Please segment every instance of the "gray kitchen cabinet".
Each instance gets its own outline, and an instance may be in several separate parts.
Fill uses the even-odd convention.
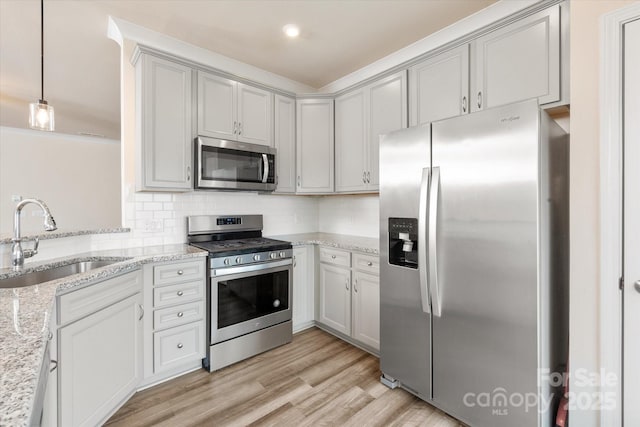
[[[135,271],[58,297],[58,315],[60,325],[57,332],[59,348],[58,372],[59,392],[58,401],[59,407],[58,424],[65,426],[91,426],[101,424],[135,392],[142,377],[142,320],[144,313],[142,305],[142,282],[140,272]]]
[[[193,154],[192,115],[192,69],[181,64],[147,54],[141,54],[136,63],[136,93],[137,136],[140,142],[136,147],[136,190],[141,191],[188,191],[192,189],[192,162]]]
[[[205,357],[206,345],[206,257],[144,265],[145,288],[149,290],[145,295],[145,306],[150,308],[144,324],[144,377],[141,383],[142,387],[154,384],[197,368],[201,365],[201,360]]]
[[[540,105],[559,101],[561,97],[560,86],[561,82],[560,57],[561,36],[560,31],[560,5],[555,5],[482,36],[472,42],[471,71],[471,112],[533,98],[538,98]]]
[[[414,126],[464,114],[469,112],[469,45],[465,44],[430,58],[409,68],[410,106],[410,125]]]
[[[314,267],[314,249],[313,245],[306,245],[293,248],[293,266],[292,317],[293,331],[297,332],[312,326],[314,321],[314,283],[315,276]]]
[[[322,326],[327,327],[330,331],[342,334],[355,343],[374,352],[379,351],[380,329],[379,286],[379,256],[320,246],[319,251],[319,304],[317,321]]]
[[[295,132],[296,126],[296,112],[295,99],[279,95],[275,95],[274,104],[274,116],[275,122],[274,141],[274,145],[277,151],[276,156],[276,182],[277,186],[275,192],[280,193],[295,193],[296,189],[296,136]]]
[[[198,76],[198,131],[199,135],[263,145],[273,146],[273,94],[268,91],[209,73],[199,71]]]
[[[364,87],[339,96],[335,99],[336,192],[370,192],[378,190],[379,182],[379,136],[388,132],[407,127],[407,94],[406,71],[402,71],[381,79]]]
[[[323,194],[332,193],[334,189],[334,116],[333,99],[321,98],[310,98],[306,99],[297,99],[296,106],[297,127],[296,132],[296,148],[297,194]]]

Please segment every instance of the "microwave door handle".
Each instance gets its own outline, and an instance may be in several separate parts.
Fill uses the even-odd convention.
[[[263,172],[262,183],[266,183],[268,179],[269,173],[269,165],[268,158],[267,154],[262,153],[263,167]]]

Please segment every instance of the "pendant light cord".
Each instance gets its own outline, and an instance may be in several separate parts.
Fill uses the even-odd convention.
[[[44,38],[43,34],[44,30],[44,0],[41,0],[41,100],[44,100]]]

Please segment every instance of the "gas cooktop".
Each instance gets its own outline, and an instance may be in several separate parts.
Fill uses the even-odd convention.
[[[258,237],[256,238],[244,238],[229,240],[221,240],[202,242],[192,242],[191,245],[198,247],[209,252],[211,257],[219,257],[231,255],[259,252],[274,251],[286,249],[290,249],[292,246],[290,242],[267,238]]]

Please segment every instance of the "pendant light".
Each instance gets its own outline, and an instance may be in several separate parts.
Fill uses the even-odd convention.
[[[44,30],[44,0],[41,0],[41,98],[36,102],[30,104],[29,128],[46,131],[54,131],[55,127],[54,114],[54,110],[52,106],[50,106],[44,98],[44,38],[43,34]]]

